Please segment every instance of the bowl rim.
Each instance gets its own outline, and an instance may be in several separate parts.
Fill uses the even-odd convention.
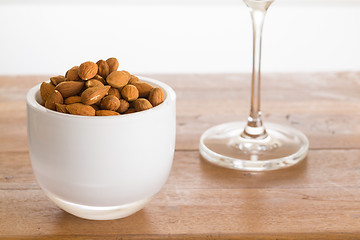
[[[36,100],[36,95],[40,90],[40,85],[43,83],[36,84],[33,88],[29,89],[26,95],[26,99],[27,105],[36,111],[41,112],[45,114],[51,114],[55,116],[67,118],[72,118],[91,119],[95,120],[104,119],[113,119],[115,118],[120,119],[138,117],[142,116],[146,116],[147,114],[151,114],[161,110],[169,104],[166,103],[170,102],[174,102],[176,99],[176,94],[174,90],[168,85],[158,80],[152,78],[140,76],[136,75],[139,79],[145,82],[154,84],[158,87],[162,88],[165,92],[165,98],[164,102],[150,109],[144,111],[131,113],[132,114],[123,114],[119,115],[109,116],[89,116],[77,115],[62,113],[52,110],[46,108],[40,104]]]

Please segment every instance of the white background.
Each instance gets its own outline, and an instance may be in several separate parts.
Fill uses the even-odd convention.
[[[42,1],[0,0],[0,75],[43,74],[63,74],[66,70],[87,60],[95,61],[113,56],[118,58],[121,68],[136,73],[202,73],[247,72],[251,71],[252,35],[250,16],[242,0],[130,0],[86,1],[54,0]],[[332,0],[278,0],[270,7],[265,23],[263,45],[263,71],[274,72],[333,71],[360,70],[360,1]]]

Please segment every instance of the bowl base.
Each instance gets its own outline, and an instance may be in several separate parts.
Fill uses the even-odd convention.
[[[102,207],[82,205],[69,202],[62,199],[46,191],[45,190],[45,194],[59,207],[65,211],[71,214],[81,218],[92,220],[110,220],[122,218],[129,216],[142,209],[151,199],[151,197],[131,203],[118,206]]]

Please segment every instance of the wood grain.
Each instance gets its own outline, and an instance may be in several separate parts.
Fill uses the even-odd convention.
[[[289,169],[265,173],[242,172],[219,168],[202,160],[197,150],[198,143],[201,133],[215,124],[247,118],[249,93],[249,74],[203,75],[157,75],[153,76],[173,86],[177,94],[177,146],[171,174],[165,186],[143,210],[127,218],[113,221],[90,221],[75,217],[59,209],[47,199],[37,184],[32,173],[27,146],[25,93],[30,87],[44,80],[47,76],[0,77],[0,239],[191,239],[360,239],[360,73],[352,72],[337,73],[291,74],[268,74],[264,76],[263,91],[263,111],[265,120],[293,126],[305,132],[310,139],[311,149],[306,160]]]

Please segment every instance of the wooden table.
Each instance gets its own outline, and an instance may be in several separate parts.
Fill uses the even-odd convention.
[[[243,172],[216,167],[201,159],[198,152],[199,136],[208,128],[219,123],[246,119],[249,107],[249,91],[250,83],[248,74],[204,75],[152,75],[172,86],[177,93],[177,139],[175,157],[171,174],[166,185],[143,210],[127,218],[113,221],[93,221],[77,218],[59,209],[47,199],[35,181],[30,165],[26,132],[26,116],[25,95],[30,86],[48,79],[45,77],[0,77],[0,239],[161,239],[165,238],[180,239],[276,239],[360,239],[360,73],[352,72],[301,74],[265,74],[263,78],[263,114],[265,123],[271,121],[295,127],[305,133],[310,141],[310,151],[306,160],[289,169],[265,173]]]

